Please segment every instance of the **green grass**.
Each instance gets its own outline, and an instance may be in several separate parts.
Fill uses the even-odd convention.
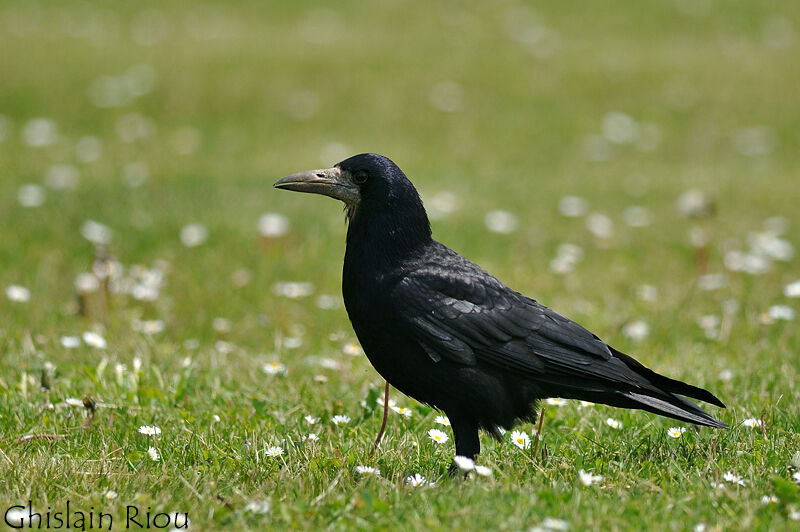
[[[28,303],[0,300],[0,510],[31,500],[36,511],[71,509],[105,511],[122,527],[126,507],[188,513],[194,530],[333,529],[527,530],[550,517],[566,520],[572,530],[693,530],[794,530],[800,501],[790,461],[800,449],[800,334],[795,321],[762,322],[772,304],[800,308],[783,288],[800,277],[797,258],[776,262],[761,276],[726,270],[722,260],[774,215],[789,221],[784,239],[800,248],[800,171],[796,157],[800,126],[800,3],[715,2],[552,3],[532,10],[519,3],[404,2],[335,4],[238,2],[3,2],[0,6],[0,259],[0,288],[20,284],[32,292]],[[340,206],[326,199],[276,191],[270,185],[284,174],[337,162],[338,154],[384,152],[404,169],[427,199],[445,190],[457,196],[457,211],[433,223],[434,235],[519,290],[577,320],[655,370],[711,389],[729,408],[709,410],[732,426],[731,431],[689,430],[678,440],[666,435],[677,422],[611,407],[546,406],[543,438],[537,454],[483,436],[481,460],[494,474],[455,482],[444,475],[454,447],[427,438],[437,413],[393,391],[392,398],[414,412],[409,420],[391,412],[386,440],[371,459],[368,452],[381,420],[373,401],[383,383],[364,357],[345,354],[342,347],[355,339],[343,309],[320,309],[317,295],[338,295],[345,228]],[[124,294],[91,295],[82,313],[74,277],[90,269],[96,251],[79,230],[89,218],[113,228],[109,253],[128,270],[135,264],[162,269],[166,282],[157,300],[144,303]],[[658,126],[661,140],[652,151],[613,142],[603,162],[586,158],[586,136],[602,134],[603,118],[615,110]],[[100,76],[121,76],[138,63],[151,66],[156,78],[150,90],[119,107],[93,106],[89,89]],[[24,183],[44,184],[48,169],[57,163],[74,165],[80,175],[76,189],[47,191],[41,207],[23,208],[16,196]],[[556,210],[559,198],[578,194],[614,221],[614,237],[600,241],[587,230],[585,218],[565,218]],[[710,292],[697,289],[699,262],[688,236],[696,226],[709,232],[707,272],[726,274],[727,286]],[[678,195],[698,187],[716,199],[715,217],[687,220],[674,207]],[[56,142],[39,148],[26,145],[22,131],[34,117],[50,118],[59,128]],[[708,339],[696,322],[701,315],[717,314],[732,298],[739,304],[727,317],[731,332],[720,340]],[[292,224],[288,236],[264,241],[255,227],[263,212],[282,212]],[[548,268],[562,242],[580,245],[585,256],[570,274],[558,275]],[[431,90],[445,80],[460,86],[460,108],[447,113],[430,104]],[[512,211],[520,224],[511,235],[489,233],[482,218],[492,208]],[[133,114],[152,119],[153,133],[127,143],[120,135],[120,118]],[[61,347],[60,337],[96,329],[109,342],[106,349]],[[744,127],[766,127],[766,152],[747,156],[737,146]],[[291,300],[272,291],[276,281],[310,281],[315,295]],[[208,227],[209,240],[194,249],[181,245],[180,229],[193,221]],[[653,224],[635,229],[624,224],[622,212],[634,204],[649,208]],[[76,142],[87,135],[100,139],[99,159],[84,163],[75,153]],[[639,318],[650,325],[650,335],[637,342],[622,334],[624,325]],[[83,409],[63,402],[89,395],[100,404],[88,428]],[[149,178],[136,189],[125,184],[130,163],[144,164]],[[135,320],[163,320],[165,331],[150,336],[134,331]],[[410,488],[403,480],[415,472],[439,483],[433,488]],[[273,359],[287,365],[286,375],[268,376],[260,368]],[[636,293],[644,283],[657,287],[658,299],[644,302]],[[604,477],[587,488],[577,479],[580,468]],[[764,416],[764,431],[741,426],[742,419]],[[377,466],[381,477],[360,476],[355,465]],[[162,428],[159,438],[137,433],[142,424]],[[744,478],[745,487],[721,480],[727,471]],[[30,434],[58,434],[64,438],[17,441]],[[269,501],[268,513],[252,512],[252,501]],[[313,364],[321,357],[337,361],[338,370]],[[329,420],[339,413],[353,418],[339,428]],[[229,319],[229,331],[213,327],[216,317]],[[285,449],[280,458],[265,455],[271,445]],[[619,431],[605,425],[609,416],[624,423]],[[301,441],[312,430],[321,438],[315,444]],[[152,444],[162,457],[155,463],[146,452]],[[776,495],[779,503],[762,505],[764,495]],[[301,338],[301,346],[289,349],[286,338]],[[322,418],[309,427],[305,414]],[[249,284],[234,283],[247,271]]]

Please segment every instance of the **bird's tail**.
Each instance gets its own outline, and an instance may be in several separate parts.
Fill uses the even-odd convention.
[[[723,423],[707,413],[685,397],[691,397],[724,408],[726,406],[715,396],[706,390],[656,373],[629,356],[610,347],[615,358],[619,359],[633,372],[649,381],[649,386],[627,389],[616,387],[604,389],[602,385],[598,388],[586,387],[579,397],[571,397],[624,408],[635,408],[694,424],[719,428],[729,428],[727,424]]]

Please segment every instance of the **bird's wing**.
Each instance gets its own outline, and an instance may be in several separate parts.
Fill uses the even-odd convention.
[[[528,375],[535,380],[549,381],[553,378],[579,380],[584,383],[602,381],[649,387],[648,380],[628,369],[624,362],[612,354],[607,344],[578,324],[533,300],[513,291],[476,265],[464,259],[454,264],[427,265],[406,274],[396,285],[391,296],[394,305],[414,336],[433,360],[438,361],[444,358],[460,364],[474,365],[480,362]]]

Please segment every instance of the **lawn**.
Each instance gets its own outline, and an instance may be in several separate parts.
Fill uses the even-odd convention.
[[[796,530],[800,523],[800,267],[800,98],[800,2],[653,1],[541,3],[504,2],[94,2],[5,0],[0,5],[0,508],[8,518],[36,511],[56,529],[56,511],[76,529],[121,528],[166,525],[156,513],[187,514],[192,530],[482,530]],[[657,371],[707,388],[728,404],[726,411],[708,406],[731,430],[700,429],[646,413],[556,400],[545,405],[541,440],[529,423],[498,442],[484,435],[479,463],[491,471],[454,480],[445,474],[455,448],[440,413],[393,390],[387,435],[377,452],[369,454],[382,417],[377,400],[384,383],[360,350],[339,296],[346,224],[340,206],[329,199],[274,190],[271,183],[294,171],[326,166],[365,150],[386,154],[404,170],[423,195],[437,239],[472,259],[514,288],[571,317]],[[440,429],[450,441],[434,442],[430,429]]]

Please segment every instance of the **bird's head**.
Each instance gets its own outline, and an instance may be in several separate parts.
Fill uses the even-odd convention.
[[[281,179],[274,184],[275,188],[326,195],[344,202],[350,219],[358,213],[376,216],[380,213],[394,213],[407,217],[423,217],[427,225],[427,217],[416,189],[398,166],[385,156],[372,153],[364,153],[345,159],[331,168],[306,171],[293,174]]]

